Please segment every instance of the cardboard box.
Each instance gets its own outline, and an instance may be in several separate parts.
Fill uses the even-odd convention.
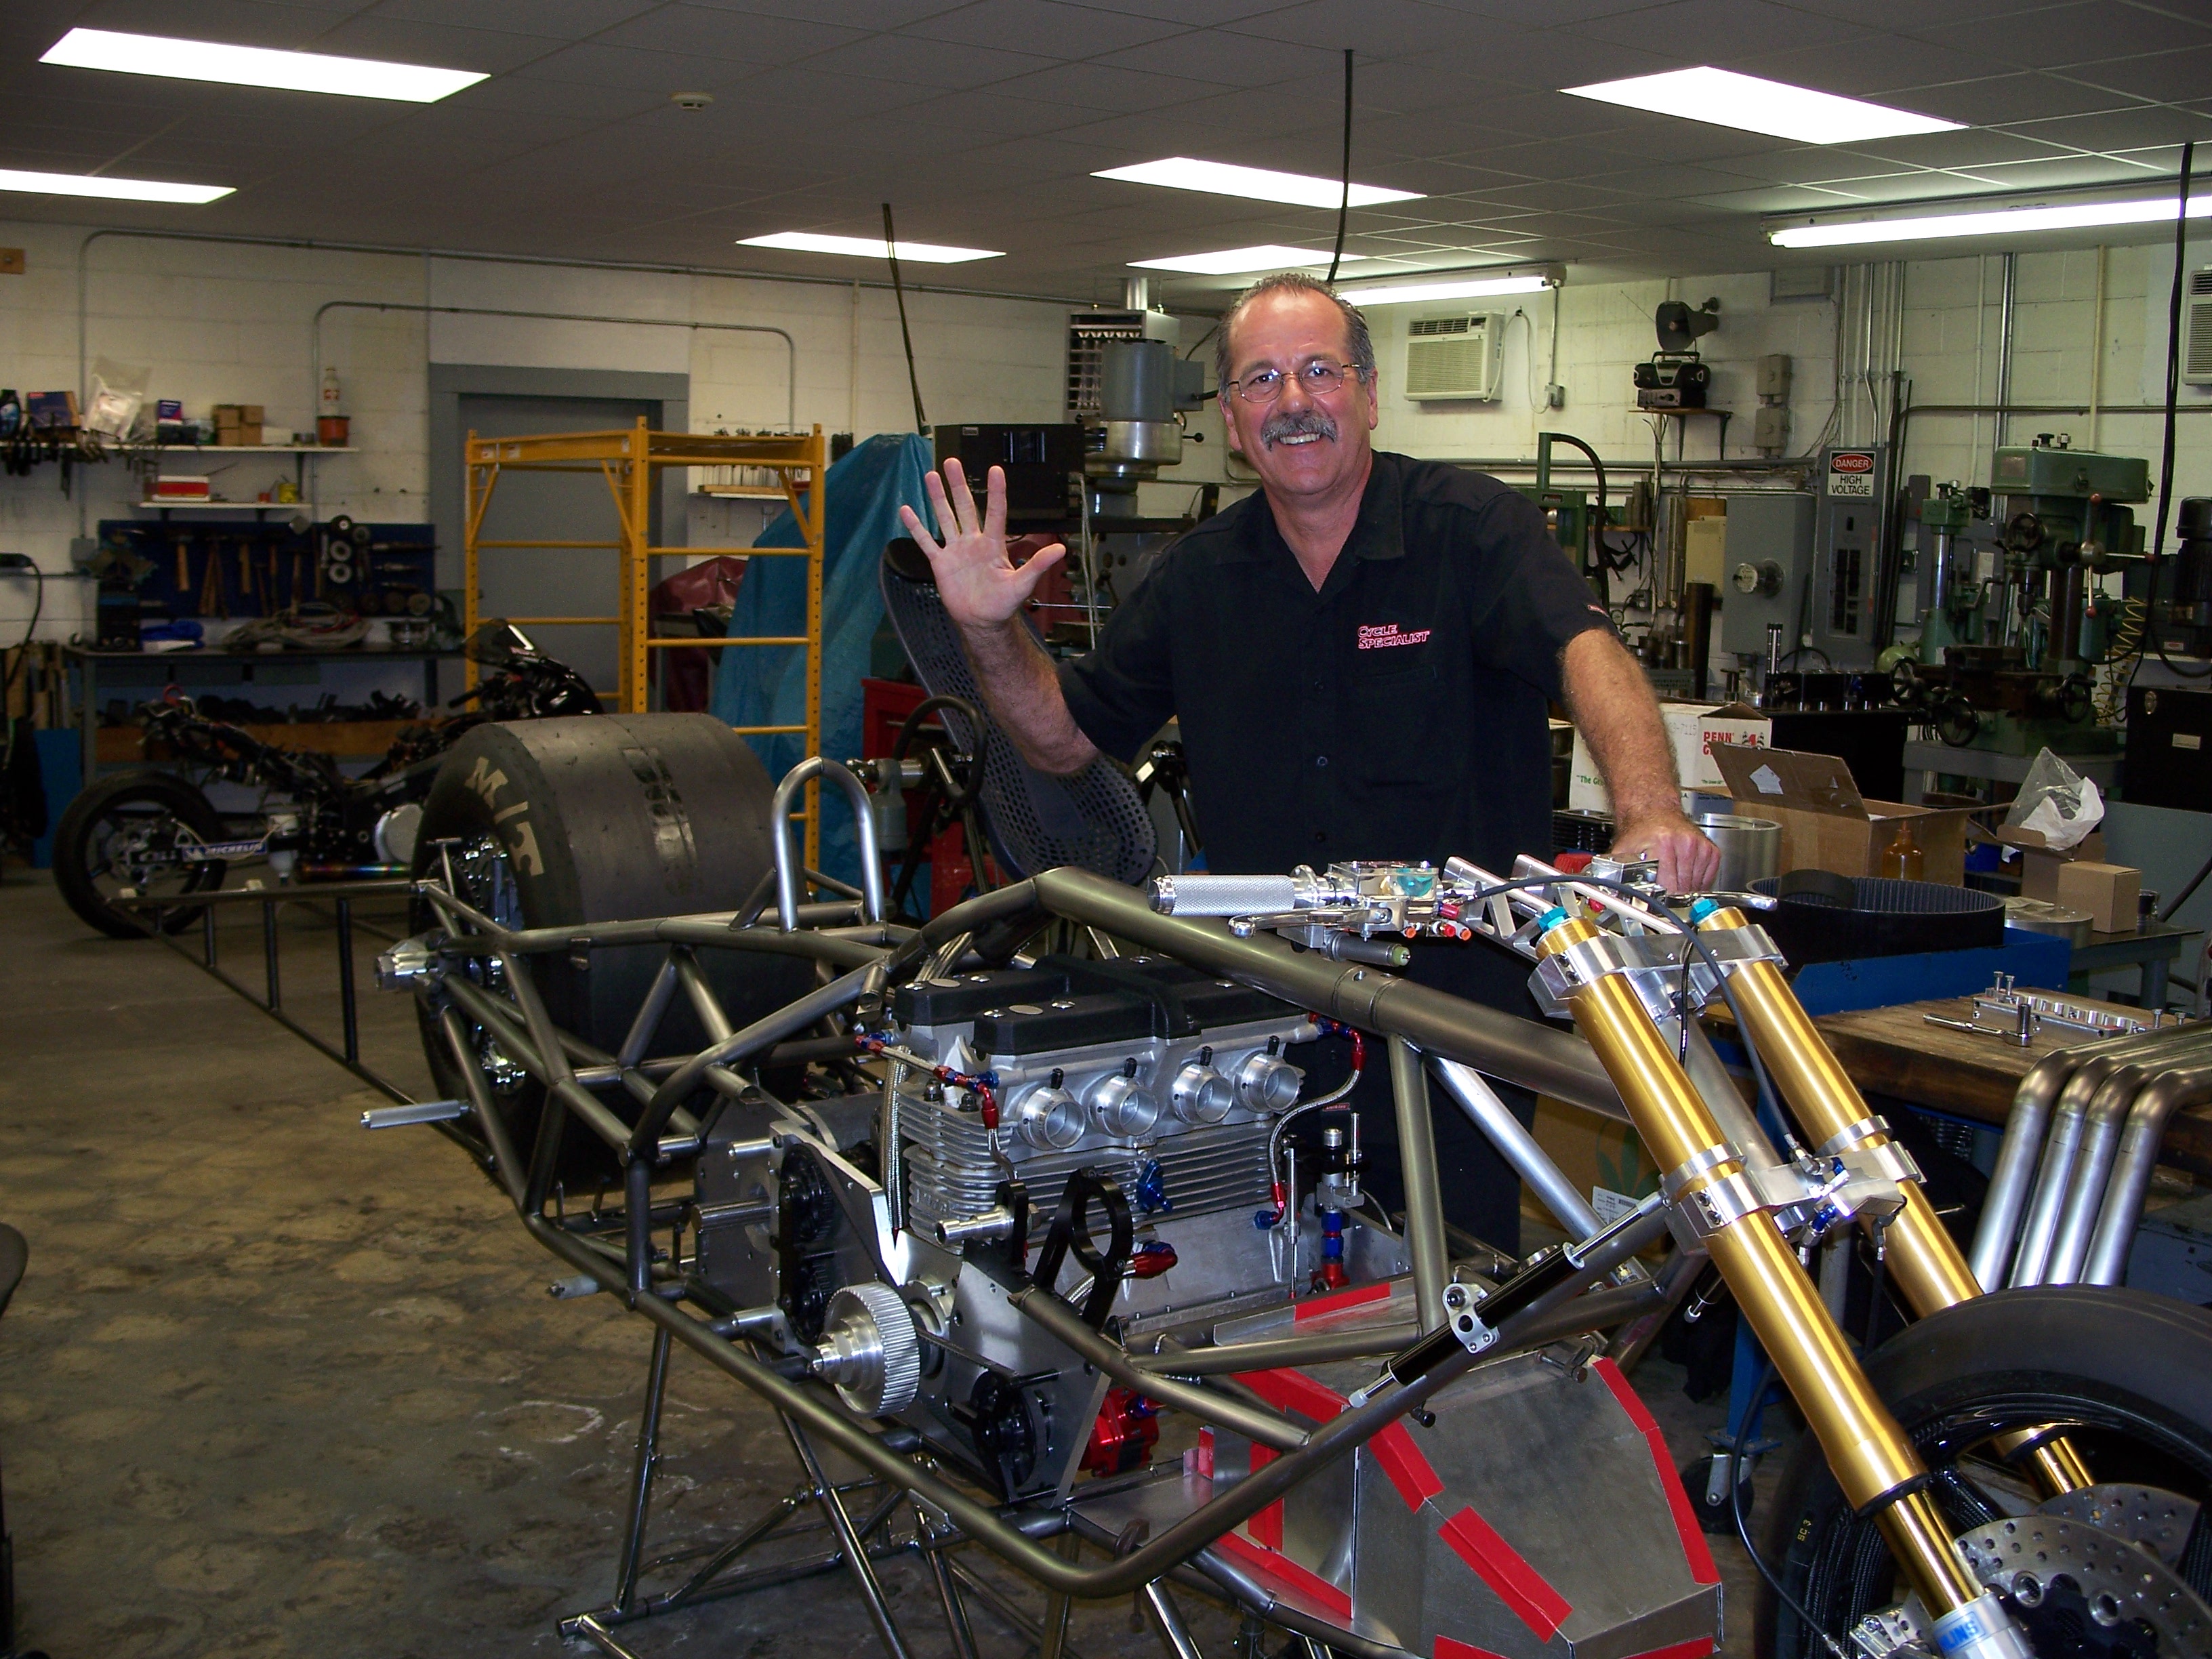
[[[2077,860],[2102,861],[2106,849],[2101,830],[2094,830],[2071,848],[2056,849],[2047,847],[2039,832],[2006,826],[1995,837],[2000,844],[2018,850],[2018,866],[2021,884],[2021,896],[2050,903],[2057,903],[2059,872],[2063,866]]]
[[[1976,807],[1939,809],[1862,798],[1845,763],[1836,757],[1767,748],[1722,747],[1713,750],[1737,812],[1772,820],[1781,824],[1780,871],[1814,867],[1851,877],[1880,875],[1881,855],[1897,836],[1899,819],[1909,819],[1923,858],[1923,880],[1943,884],[1963,885],[1966,825]]]
[[[151,495],[157,500],[189,500],[204,501],[210,498],[210,481],[205,476],[188,475],[157,475]]]
[[[218,431],[228,427],[258,427],[264,424],[264,406],[257,404],[221,404],[214,406],[214,417]]]
[[[2057,903],[2065,908],[2083,911],[2090,915],[2092,932],[2107,933],[2135,931],[2137,925],[2137,901],[2141,883],[2140,872],[2135,868],[2078,859],[2057,866]]]
[[[1687,808],[1688,797],[1698,792],[1721,793],[1728,787],[1711,755],[1717,745],[1762,749],[1771,742],[1771,720],[1747,704],[1735,703],[1722,705],[1667,702],[1660,705]],[[1581,733],[1576,733],[1571,768],[1569,805],[1570,810],[1610,811],[1609,798],[1595,761]]]
[[[263,428],[258,424],[218,427],[216,436],[217,444],[222,447],[259,447],[263,442]]]
[[[74,391],[30,392],[24,398],[24,412],[28,424],[35,429],[74,429],[78,425],[79,413],[76,396]]]
[[[1604,1220],[1611,1218],[1657,1189],[1661,1172],[1631,1127],[1583,1109],[1539,1095],[1532,1130],[1539,1145]],[[1522,1213],[1546,1224],[1558,1225],[1543,1203],[1523,1187]]]

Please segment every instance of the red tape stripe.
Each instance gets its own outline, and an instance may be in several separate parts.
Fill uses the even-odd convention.
[[[1353,1287],[1326,1295],[1301,1300],[1294,1306],[1293,1323],[1334,1313],[1360,1305],[1389,1299],[1392,1287],[1387,1283]]]
[[[1445,1486],[1401,1422],[1394,1422],[1369,1442],[1378,1462],[1409,1509],[1418,1510],[1426,1499],[1442,1493]]]
[[[1630,1656],[1630,1659],[1704,1659],[1716,1651],[1716,1644],[1712,1638],[1699,1638]]]
[[[1474,1645],[1440,1634],[1436,1638],[1433,1652],[1434,1659],[1504,1659],[1502,1656]]]
[[[1554,1588],[1470,1507],[1462,1509],[1439,1530],[1443,1540],[1540,1639],[1548,1642],[1573,1609]]]
[[[1283,1511],[1281,1500],[1278,1500],[1251,1516],[1245,1524],[1253,1539],[1272,1549],[1279,1550],[1282,1541]],[[1256,1475],[1266,1464],[1273,1461],[1277,1455],[1273,1449],[1255,1443],[1249,1448],[1249,1473]]]
[[[1703,1586],[1720,1583],[1720,1576],[1689,1498],[1683,1490],[1662,1429],[1628,1381],[1610,1358],[1600,1358],[1593,1367],[1644,1437],[1655,1464],[1693,1582]],[[1663,1650],[1666,1659],[1678,1659],[1674,1650]]]
[[[1352,1613],[1352,1597],[1334,1585],[1275,1551],[1262,1549],[1230,1532],[1217,1539],[1212,1547],[1320,1605],[1341,1620],[1348,1620]]]

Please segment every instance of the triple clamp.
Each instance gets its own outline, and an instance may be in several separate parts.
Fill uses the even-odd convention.
[[[1686,1250],[1702,1250],[1709,1236],[1755,1212],[1771,1212],[1779,1230],[1804,1244],[1817,1242],[1838,1225],[1863,1215],[1879,1220],[1894,1214],[1904,1205],[1900,1182],[1921,1180],[1921,1173],[1908,1154],[1895,1146],[1868,1146],[1852,1137],[1870,1133],[1878,1119],[1869,1119],[1835,1137],[1850,1148],[1839,1153],[1825,1146],[1820,1155],[1767,1168],[1743,1167],[1686,1194],[1689,1182],[1724,1163],[1742,1161],[1741,1152],[1724,1141],[1692,1158],[1662,1177],[1661,1188],[1668,1204],[1669,1229]]]
[[[1782,966],[1784,958],[1763,928],[1754,926],[1698,933],[1720,973],[1682,935],[1650,933],[1631,935],[1601,933],[1539,959],[1529,982],[1532,993],[1547,1016],[1565,1017],[1575,992],[1607,975],[1624,976],[1648,1017],[1662,1024],[1701,1009],[1719,988],[1720,977],[1750,962],[1768,961]],[[1686,994],[1686,1010],[1677,1003],[1680,994]]]

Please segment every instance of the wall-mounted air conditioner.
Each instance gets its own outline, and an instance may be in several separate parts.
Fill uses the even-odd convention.
[[[1408,322],[1404,395],[1410,399],[1497,400],[1501,380],[1504,316],[1492,313],[1412,319]]]
[[[2181,362],[2181,379],[2191,385],[2212,386],[2212,266],[2191,270],[2187,280]]]

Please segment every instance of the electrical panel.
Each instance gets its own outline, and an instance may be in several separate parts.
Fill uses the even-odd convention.
[[[1805,591],[1804,574],[1810,558],[1815,514],[1815,498],[1803,492],[1741,494],[1730,496],[1727,517],[1726,566],[1721,587],[1721,642],[1723,652],[1765,659],[1768,624],[1783,625],[1785,653],[1797,648],[1797,617]]]
[[[2181,379],[2191,385],[2212,385],[2212,267],[2203,267],[2191,272],[2186,283],[2183,347],[2181,356]]]
[[[1071,313],[1068,326],[1065,414],[1068,422],[1098,416],[1104,351],[1107,343],[1119,340],[1158,340],[1177,348],[1181,336],[1180,319],[1157,310],[1117,310],[1103,308]]]
[[[1874,659],[1881,520],[1891,493],[1887,445],[1832,447],[1824,451],[1819,475],[1813,565],[1805,617],[1810,642],[1837,670],[1869,667]]]
[[[1402,394],[1410,400],[1449,399],[1491,401],[1498,398],[1503,365],[1504,315],[1492,313],[1413,319],[1407,322],[1407,365]]]

